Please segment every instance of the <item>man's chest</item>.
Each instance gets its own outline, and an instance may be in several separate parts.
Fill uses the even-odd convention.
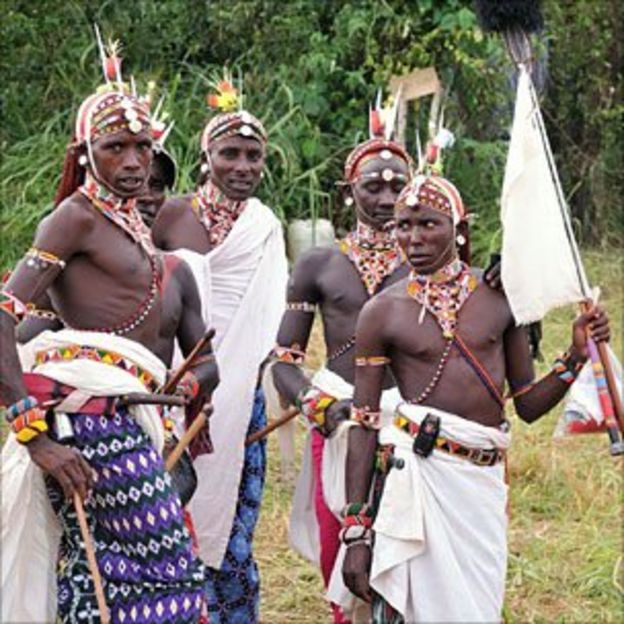
[[[324,313],[336,313],[346,315],[358,314],[363,306],[371,297],[367,290],[365,280],[360,272],[347,256],[341,253],[336,253],[317,280],[321,296],[321,307]],[[381,281],[375,294],[386,288],[400,279],[407,273],[405,267],[400,267]]]

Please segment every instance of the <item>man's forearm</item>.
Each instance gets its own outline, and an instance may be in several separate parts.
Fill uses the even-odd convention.
[[[348,503],[367,502],[373,475],[375,454],[377,445],[377,432],[357,425],[349,430],[349,434],[346,474],[346,498]]]
[[[22,370],[16,348],[15,333],[15,321],[5,313],[0,312],[0,402],[5,405],[9,405],[25,397],[27,393],[22,376]]]
[[[576,377],[584,363],[586,358],[577,357],[570,361],[569,360],[567,370],[560,359],[560,365],[556,364],[552,371],[538,381],[518,390],[514,394],[514,402],[518,415],[527,422],[533,422],[554,408],[563,398],[569,389],[572,382]]]
[[[298,365],[281,362],[276,362],[272,368],[273,379],[276,388],[281,396],[285,398],[290,404],[294,405],[297,398],[303,389],[309,386],[311,382]]]

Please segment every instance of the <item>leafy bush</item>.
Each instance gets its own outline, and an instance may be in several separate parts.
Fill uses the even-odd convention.
[[[368,103],[391,76],[434,64],[450,91],[445,118],[459,139],[445,170],[459,185],[472,212],[478,214],[473,237],[478,261],[498,244],[498,201],[513,101],[513,69],[499,40],[482,35],[468,0],[392,0],[368,0],[212,1],[200,2],[136,0],[132,2],[61,0],[13,0],[3,16],[0,40],[3,78],[1,98],[0,226],[5,234],[0,252],[0,267],[13,263],[24,250],[41,215],[49,209],[60,171],[64,148],[70,139],[74,113],[81,100],[99,83],[100,75],[91,24],[97,21],[105,35],[122,38],[125,76],[134,74],[141,84],[153,78],[166,93],[166,106],[177,123],[168,144],[180,164],[179,190],[188,190],[196,180],[200,132],[208,116],[205,104],[208,77],[225,64],[245,74],[246,105],[264,120],[271,135],[267,172],[260,194],[282,219],[320,215],[332,218],[338,227],[348,227],[353,217],[342,205],[333,183],[341,177],[343,160],[352,146],[366,136]],[[568,155],[566,124],[578,125],[576,96],[583,88],[583,111],[594,134],[574,139],[574,150],[585,141],[593,147],[586,160],[572,158],[560,163],[582,234],[595,237],[614,229],[609,225],[618,213],[615,173],[621,141],[613,127],[622,116],[622,103],[591,95],[598,88],[607,96],[618,75],[598,62],[587,91],[579,77],[572,94],[564,76],[577,80],[565,57],[573,48],[576,60],[597,42],[569,35],[568,20],[578,9],[548,0],[546,6],[547,41],[552,77],[547,89],[546,114],[551,123],[556,148]],[[600,3],[583,2],[579,11],[585,15],[606,14]],[[613,37],[603,30],[597,40],[599,51],[614,45]],[[582,212],[575,203],[582,195],[585,199]]]

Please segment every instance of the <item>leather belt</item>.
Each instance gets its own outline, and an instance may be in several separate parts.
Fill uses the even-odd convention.
[[[505,459],[505,451],[497,448],[481,449],[468,447],[443,437],[439,436],[436,438],[434,448],[449,454],[458,456],[480,466],[492,466]],[[415,438],[420,430],[420,425],[401,415],[397,414],[394,418],[393,422],[396,427],[407,433],[410,437]]]

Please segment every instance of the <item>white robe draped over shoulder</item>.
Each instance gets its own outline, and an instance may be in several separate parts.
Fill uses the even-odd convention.
[[[244,441],[250,420],[259,367],[274,345],[281,318],[285,309],[288,270],[281,224],[269,208],[252,197],[223,243],[203,256],[183,248],[174,252],[188,263],[196,279],[202,302],[203,315],[207,326],[216,329],[214,344],[221,380],[213,397],[214,410],[210,423],[214,452],[197,458],[195,464],[199,479],[198,488],[190,504],[202,559],[212,568],[220,568],[228,544],[237,502],[244,457]]]

